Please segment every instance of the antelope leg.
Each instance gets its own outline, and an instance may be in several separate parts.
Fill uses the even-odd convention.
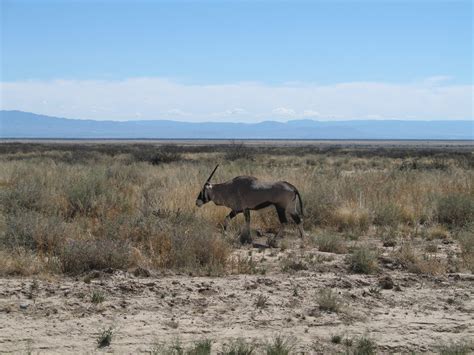
[[[242,232],[240,237],[241,243],[251,243],[250,223],[250,210],[246,209],[244,210],[245,224],[244,229]]]
[[[224,228],[224,232],[225,230],[226,232],[229,222],[239,213],[233,210],[225,217],[223,228]]]

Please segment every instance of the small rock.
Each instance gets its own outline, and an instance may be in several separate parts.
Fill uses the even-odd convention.
[[[25,310],[27,309],[29,305],[27,304],[20,304],[20,309]]]
[[[393,289],[394,285],[394,283],[392,279],[389,275],[387,275],[379,279],[379,286],[383,289]]]
[[[149,270],[142,267],[138,267],[133,271],[133,275],[136,277],[150,277],[151,275],[150,271]]]
[[[256,283],[249,283],[244,286],[246,290],[254,290],[258,288],[258,284]]]

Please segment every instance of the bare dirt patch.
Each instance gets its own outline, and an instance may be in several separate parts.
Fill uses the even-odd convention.
[[[465,343],[474,338],[474,278],[471,274],[449,273],[438,276],[414,274],[382,262],[380,272],[371,275],[348,273],[345,255],[322,252],[310,245],[301,246],[295,238],[287,250],[244,247],[234,251],[235,258],[251,257],[259,267],[257,274],[231,275],[220,277],[194,277],[183,274],[153,272],[108,270],[89,273],[73,278],[0,278],[0,349],[4,352],[22,352],[29,351],[45,353],[90,352],[98,350],[97,339],[104,330],[113,329],[112,343],[102,350],[123,353],[145,352],[154,350],[157,344],[172,343],[177,339],[185,345],[204,339],[212,339],[212,352],[216,353],[238,338],[257,344],[257,352],[264,350],[263,346],[278,335],[295,338],[294,352],[319,353],[346,351],[348,344],[331,342],[339,336],[343,339],[369,338],[375,343],[378,352],[436,351],[441,345]],[[330,290],[338,305],[335,309],[320,307],[321,290]],[[284,268],[288,259],[305,266],[300,268]]]

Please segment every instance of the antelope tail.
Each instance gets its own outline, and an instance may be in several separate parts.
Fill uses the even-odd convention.
[[[303,207],[303,202],[301,196],[299,192],[295,186],[285,181],[286,185],[287,183],[295,193],[295,201],[297,196],[298,197],[299,203],[299,205],[301,216],[304,216]],[[297,212],[297,209],[295,204],[295,212]]]
[[[301,196],[299,192],[295,187],[294,189],[295,193],[297,196],[298,197],[300,210],[301,216],[304,216],[303,208],[303,204]]]

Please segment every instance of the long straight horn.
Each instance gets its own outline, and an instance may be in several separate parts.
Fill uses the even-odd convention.
[[[206,181],[206,183],[209,182],[217,169],[219,165],[218,163]]]

